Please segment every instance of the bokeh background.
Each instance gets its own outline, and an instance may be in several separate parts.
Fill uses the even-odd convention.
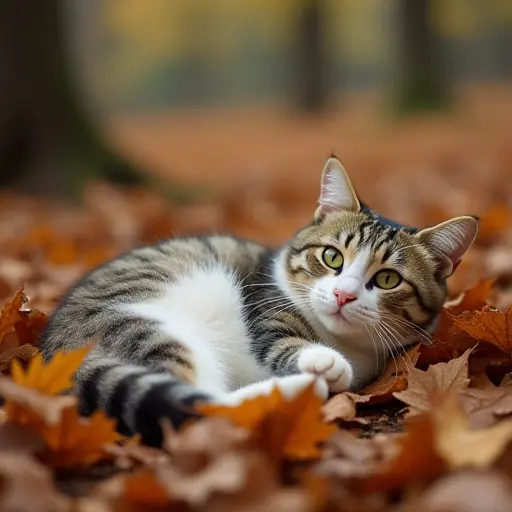
[[[450,283],[453,296],[484,277],[497,277],[497,304],[511,303],[512,239],[509,222],[512,199],[512,6],[511,0],[304,0],[44,0],[3,0],[0,10],[0,299],[24,282],[33,300],[49,310],[65,289],[88,268],[138,244],[153,242],[172,235],[223,230],[271,244],[280,244],[311,219],[318,193],[319,178],[325,159],[333,152],[343,161],[361,197],[382,214],[407,224],[424,226],[464,213],[479,214],[483,224],[477,244]]]

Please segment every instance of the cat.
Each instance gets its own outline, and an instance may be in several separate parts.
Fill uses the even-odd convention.
[[[52,315],[41,341],[41,350],[47,361],[58,351],[66,351],[95,342],[75,378],[81,413],[87,416],[100,407],[117,420],[117,429],[124,434],[140,433],[145,443],[159,446],[162,436],[159,418],[167,416],[176,427],[195,414],[193,405],[205,401],[235,404],[278,387],[285,397],[292,397],[311,383],[319,397],[326,399],[330,391],[357,390],[378,377],[389,357],[432,333],[447,292],[446,281],[474,241],[479,224],[475,216],[461,216],[422,230],[398,224],[377,214],[360,201],[343,166],[334,156],[328,159],[322,172],[320,197],[311,223],[299,231],[290,242],[275,250],[256,243],[227,236],[176,238],[151,246],[138,248],[91,271],[68,293]]]

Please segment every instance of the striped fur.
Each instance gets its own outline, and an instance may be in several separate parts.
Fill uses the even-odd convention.
[[[276,250],[228,236],[172,239],[155,246],[138,248],[90,272],[69,292],[52,316],[40,346],[48,360],[58,351],[73,349],[92,341],[96,344],[76,376],[76,390],[79,395],[82,413],[88,415],[100,407],[117,420],[122,434],[141,433],[147,444],[161,443],[160,417],[168,417],[176,426],[195,415],[193,405],[203,400],[234,404],[250,396],[269,392],[275,384],[288,396],[292,396],[316,377],[317,394],[325,397],[328,390],[356,389],[375,378],[389,355],[432,331],[446,294],[446,280],[476,235],[476,221],[471,217],[461,217],[424,231],[402,226],[380,216],[359,201],[341,164],[331,157],[323,171],[321,196],[312,224],[299,231],[289,243]],[[375,274],[383,269],[396,270],[403,279],[396,288],[384,290],[375,285]],[[328,246],[343,254],[343,266],[335,271],[326,264],[322,255]],[[335,294],[338,289],[353,295],[351,302],[339,307]]]

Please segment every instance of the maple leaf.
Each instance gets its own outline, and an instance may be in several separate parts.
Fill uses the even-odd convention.
[[[80,417],[75,406],[64,409],[60,421],[57,425],[41,427],[39,434],[45,439],[47,446],[45,450],[39,454],[41,460],[53,467],[68,467],[88,466],[102,459],[106,458],[108,453],[105,447],[124,438],[115,429],[116,421],[106,417],[104,411],[98,410],[89,418]]]
[[[488,428],[472,430],[469,425],[469,421],[455,393],[448,393],[437,406],[435,412],[436,420],[436,427],[435,444],[437,453],[453,468],[458,468],[470,466],[480,468],[486,467],[493,463],[512,439],[512,420],[505,420]]]
[[[76,398],[72,396],[48,396],[32,389],[21,387],[10,379],[5,377],[0,377],[0,394],[5,400],[5,404],[4,409],[6,417],[10,422],[29,427],[35,430],[40,430],[45,425],[54,426],[60,422],[64,409],[76,405]]]
[[[411,368],[408,381],[408,388],[403,391],[393,393],[394,396],[409,406],[412,413],[424,412],[430,410],[432,393],[437,391],[456,390],[466,389],[469,385],[468,368],[468,360],[471,350],[467,350],[463,355],[446,363],[440,363],[430,366],[426,372],[420,370],[416,368]]]
[[[406,389],[408,370],[415,365],[419,358],[420,350],[420,346],[415,346],[408,350],[404,356],[396,357],[388,361],[383,373],[377,380],[367,386],[357,393],[350,393],[349,396],[357,403],[364,403],[370,405],[388,402],[393,399],[393,393],[399,391]]]
[[[459,328],[465,331],[477,340],[491,343],[510,355],[512,355],[512,307],[504,312],[492,309],[488,309],[481,311],[468,312],[454,318],[454,321]]]
[[[260,446],[269,454],[277,459],[282,456],[293,459],[305,459],[318,457],[320,453],[317,445],[328,438],[335,431],[335,427],[325,424],[322,420],[321,411],[322,401],[315,395],[314,385],[310,385],[293,400],[285,400],[279,389],[275,387],[269,396],[260,396],[247,400],[235,407],[211,404],[203,404],[198,411],[205,415],[227,418],[236,425],[246,428],[252,431]]]
[[[11,371],[13,380],[19,385],[33,389],[45,394],[56,395],[68,390],[73,387],[72,379],[91,347],[92,346],[88,345],[69,352],[59,352],[47,363],[44,362],[41,354],[37,354],[30,362],[25,372],[16,359],[12,363],[12,367]]]

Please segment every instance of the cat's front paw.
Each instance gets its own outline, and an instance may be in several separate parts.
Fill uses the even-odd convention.
[[[351,364],[338,352],[328,347],[318,345],[304,348],[299,354],[298,363],[298,368],[301,373],[309,373],[321,376],[326,379],[330,392],[340,392],[348,389],[353,379],[353,370]]]

